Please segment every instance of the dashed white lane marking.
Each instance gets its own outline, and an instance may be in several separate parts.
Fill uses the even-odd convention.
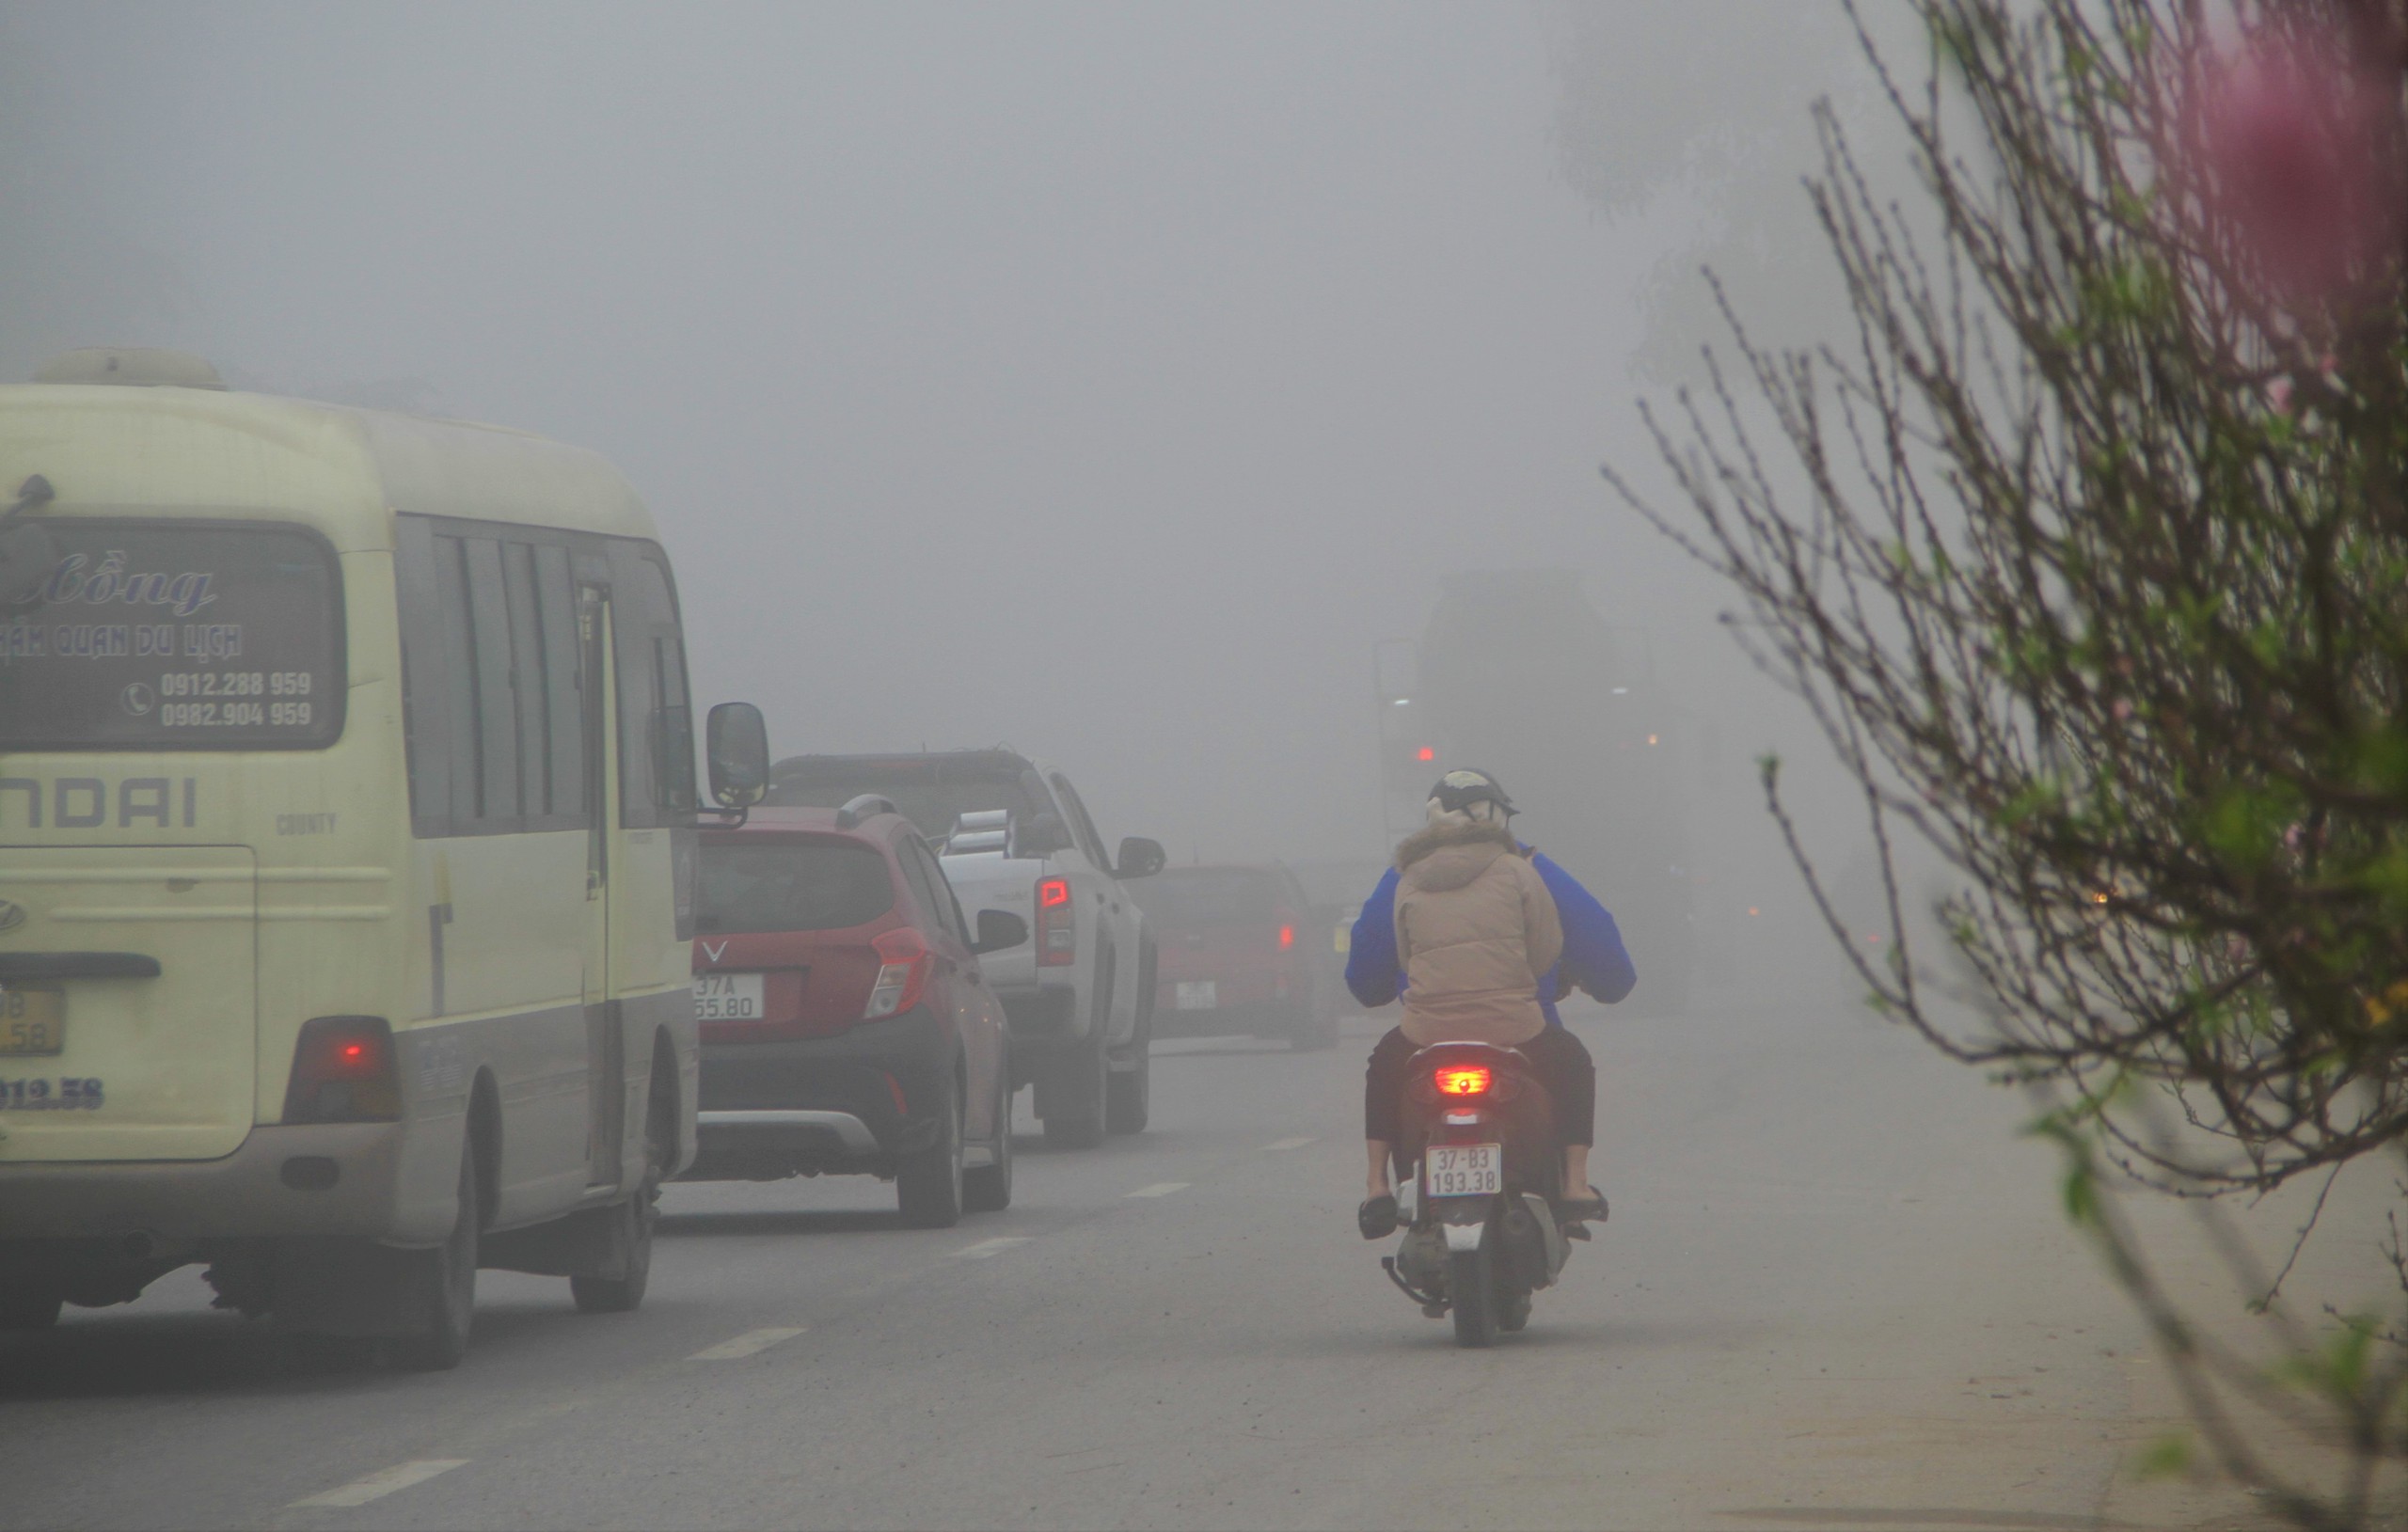
[[[1010,1248],[1029,1242],[1031,1237],[998,1237],[979,1242],[953,1253],[956,1258],[968,1259],[982,1259],[990,1257]]]
[[[805,1327],[768,1327],[752,1330],[692,1354],[689,1359],[696,1361],[735,1360],[753,1355],[804,1332]]]
[[[1276,1152],[1305,1147],[1318,1141],[1312,1137],[1291,1137],[1281,1139],[1262,1146],[1262,1152]]]
[[[1187,1188],[1192,1183],[1175,1182],[1164,1182],[1152,1185],[1125,1193],[1126,1197],[1136,1198],[1140,1197],[1154,1198],[1163,1197]]]
[[[466,1464],[469,1460],[420,1460],[408,1461],[374,1473],[338,1488],[291,1503],[295,1508],[324,1507],[338,1508],[358,1507],[430,1479]]]

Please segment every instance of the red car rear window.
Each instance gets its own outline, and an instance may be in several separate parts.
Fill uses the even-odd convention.
[[[832,840],[763,840],[757,844],[704,844],[699,869],[696,928],[703,934],[745,934],[839,929],[865,924],[893,908],[894,892],[886,861],[879,851],[853,842]]]

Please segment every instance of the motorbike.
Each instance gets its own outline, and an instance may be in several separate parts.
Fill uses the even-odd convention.
[[[1398,1182],[1399,1223],[1406,1228],[1396,1253],[1381,1260],[1387,1276],[1433,1319],[1451,1315],[1458,1346],[1484,1347],[1528,1324],[1534,1292],[1553,1285],[1568,1258],[1569,1241],[1590,1239],[1586,1226],[1556,1216],[1563,1166],[1547,1093],[1522,1053],[1483,1042],[1433,1044],[1414,1055],[1405,1077],[1398,1159],[1414,1172]]]

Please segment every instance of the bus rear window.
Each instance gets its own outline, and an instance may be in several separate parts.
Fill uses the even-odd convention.
[[[851,842],[771,840],[765,837],[746,845],[705,841],[702,848],[695,926],[704,934],[749,934],[844,929],[874,920],[893,908],[894,897],[886,861],[876,850]]]
[[[330,549],[315,535],[290,527],[80,517],[50,519],[11,529],[13,537],[46,540],[33,566],[46,571],[30,588],[0,592],[0,750],[266,750],[324,748],[341,734],[345,696],[340,575]]]

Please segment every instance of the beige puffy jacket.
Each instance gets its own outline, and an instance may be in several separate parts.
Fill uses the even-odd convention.
[[[1416,1045],[1468,1039],[1513,1047],[1536,1036],[1545,1025],[1537,999],[1537,984],[1561,956],[1562,937],[1559,912],[1540,875],[1503,827],[1442,821],[1402,842],[1396,856],[1401,876],[1395,903],[1398,952],[1407,980],[1402,1031]]]

